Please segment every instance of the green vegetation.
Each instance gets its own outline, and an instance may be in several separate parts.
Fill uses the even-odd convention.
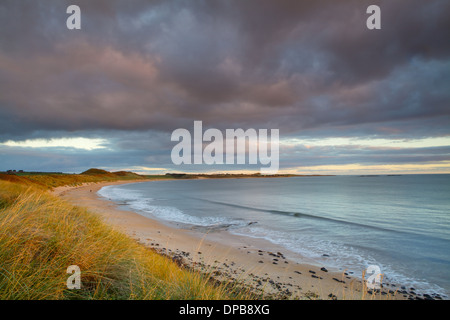
[[[65,185],[72,186],[80,185],[85,183],[127,180],[141,180],[148,179],[151,177],[135,174],[137,173],[123,171],[117,172],[110,172],[99,169],[90,169],[80,174],[50,173],[29,173],[27,172],[15,174],[0,174],[0,181],[3,180],[29,185],[39,186],[44,189],[49,189]],[[167,178],[165,176],[160,176]]]
[[[176,173],[168,173],[164,175],[141,175],[131,172],[125,171],[111,172],[100,169],[92,168],[80,174],[33,172],[28,172],[0,173],[0,181],[3,180],[25,184],[29,185],[30,183],[46,189],[67,185],[72,186],[80,185],[84,183],[128,180],[161,179],[209,179],[242,178],[270,178],[293,177],[298,177],[299,175],[288,174],[262,175],[260,173],[248,174],[228,174],[224,173],[212,174],[198,174]]]
[[[121,174],[90,172],[78,175],[1,175],[0,180],[0,299],[213,299],[248,298],[232,285],[214,283],[207,275],[180,267],[173,261],[139,244],[124,234],[114,229],[105,223],[96,215],[82,208],[74,206],[50,194],[46,189],[60,185],[137,178],[135,174],[119,173]],[[66,282],[69,275],[66,271],[69,265],[78,265],[81,270],[82,286],[80,290],[67,290]]]

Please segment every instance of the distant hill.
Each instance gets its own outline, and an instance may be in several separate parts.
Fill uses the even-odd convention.
[[[94,168],[92,168],[85,171],[80,174],[87,175],[91,175],[108,174],[106,175],[111,174],[111,173],[105,170]]]
[[[112,174],[113,174],[120,177],[127,177],[142,178],[142,176],[138,174],[132,172],[126,171],[119,171],[117,172],[112,172]]]
[[[92,168],[88,170],[81,173],[83,175],[99,175],[113,177],[130,178],[134,178],[139,179],[144,177],[140,175],[132,172],[127,171],[123,171],[111,172],[105,170],[94,168]]]
[[[84,183],[115,181],[136,180],[141,180],[149,179],[149,177],[139,175],[135,173],[125,171],[113,172],[95,168],[92,168],[80,174],[50,173],[41,172],[26,173],[28,172],[10,174],[2,173],[0,171],[0,181],[3,180],[15,183],[27,184],[28,185],[33,184],[48,189],[66,185],[71,186],[80,185]]]

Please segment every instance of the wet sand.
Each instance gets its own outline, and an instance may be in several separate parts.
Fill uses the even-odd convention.
[[[363,290],[361,275],[353,275],[337,270],[328,270],[324,267],[315,265],[313,261],[279,248],[268,241],[232,235],[225,230],[197,229],[179,229],[176,224],[163,223],[121,208],[121,206],[98,196],[97,191],[107,185],[144,182],[150,181],[137,180],[86,184],[76,187],[57,187],[52,193],[75,205],[85,207],[91,211],[102,216],[107,223],[130,236],[143,245],[153,248],[160,253],[167,255],[180,264],[212,274],[215,279],[221,281],[239,281],[270,298],[305,299],[399,299],[415,298],[412,294],[398,287],[385,284],[383,288],[376,292],[372,290]]]

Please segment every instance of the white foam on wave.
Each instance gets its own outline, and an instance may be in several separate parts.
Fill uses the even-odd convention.
[[[110,186],[106,186],[101,188],[97,193],[101,196],[105,198],[110,199],[114,201],[119,202],[124,201],[122,202],[134,201],[132,200],[137,201],[144,199],[144,195],[137,191],[133,190],[129,190],[112,185]],[[148,199],[150,198],[145,198]]]
[[[190,215],[175,207],[155,205],[154,200],[137,191],[124,189],[116,186],[106,186],[98,191],[99,195],[117,202],[121,202],[126,205],[131,209],[146,217],[159,219],[171,222],[206,227],[221,225],[225,225],[240,226],[245,224],[245,222],[224,217],[216,217],[208,216],[202,217]]]
[[[414,287],[416,293],[427,294],[431,294],[435,293],[444,297],[448,296],[446,290],[423,279],[419,279],[409,276],[387,264],[381,263],[367,252],[357,248],[325,240],[314,239],[310,236],[289,233],[272,230],[260,225],[253,225],[248,227],[232,230],[230,232],[237,235],[267,240],[272,243],[288,250],[303,257],[311,259],[318,265],[326,266],[329,268],[339,270],[346,270],[356,277],[362,278],[362,273],[369,265],[378,265],[383,273],[383,283],[397,284],[409,288]],[[329,255],[324,258],[324,254]],[[301,263],[300,258],[297,262]]]
[[[225,217],[218,217],[208,216],[202,217],[190,215],[175,207],[155,205],[154,200],[138,191],[125,189],[118,186],[106,186],[99,190],[98,194],[103,197],[125,205],[144,216],[165,221],[197,226],[208,227],[223,225],[234,226],[228,230],[234,235],[263,239],[297,254],[313,260],[319,265],[324,265],[328,267],[353,272],[353,276],[362,278],[362,271],[370,265],[378,265],[381,269],[384,276],[383,282],[393,283],[415,288],[417,293],[426,294],[437,293],[444,297],[448,296],[446,290],[425,280],[411,277],[387,264],[383,264],[378,261],[367,252],[358,248],[330,241],[315,239],[308,235],[300,233],[297,234],[273,230],[258,224],[249,225],[248,221],[232,219]],[[323,257],[323,253],[329,255],[329,257]]]

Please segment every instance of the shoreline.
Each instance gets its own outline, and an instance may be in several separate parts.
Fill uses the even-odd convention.
[[[327,299],[402,299],[414,298],[414,294],[406,292],[399,287],[384,286],[380,291],[363,290],[362,277],[350,275],[342,271],[334,271],[315,265],[313,261],[292,253],[273,244],[266,240],[234,235],[226,231],[203,232],[198,229],[182,229],[141,215],[133,211],[121,209],[119,205],[96,194],[103,186],[144,182],[159,181],[155,179],[148,180],[133,180],[109,182],[89,183],[73,187],[66,186],[55,188],[51,193],[75,205],[87,208],[92,212],[101,215],[106,223],[123,232],[143,245],[153,249],[159,253],[168,256],[181,265],[190,268],[210,273],[217,281],[239,281],[252,288],[254,292],[262,293],[266,296],[274,298]],[[298,263],[300,257],[302,262]]]

